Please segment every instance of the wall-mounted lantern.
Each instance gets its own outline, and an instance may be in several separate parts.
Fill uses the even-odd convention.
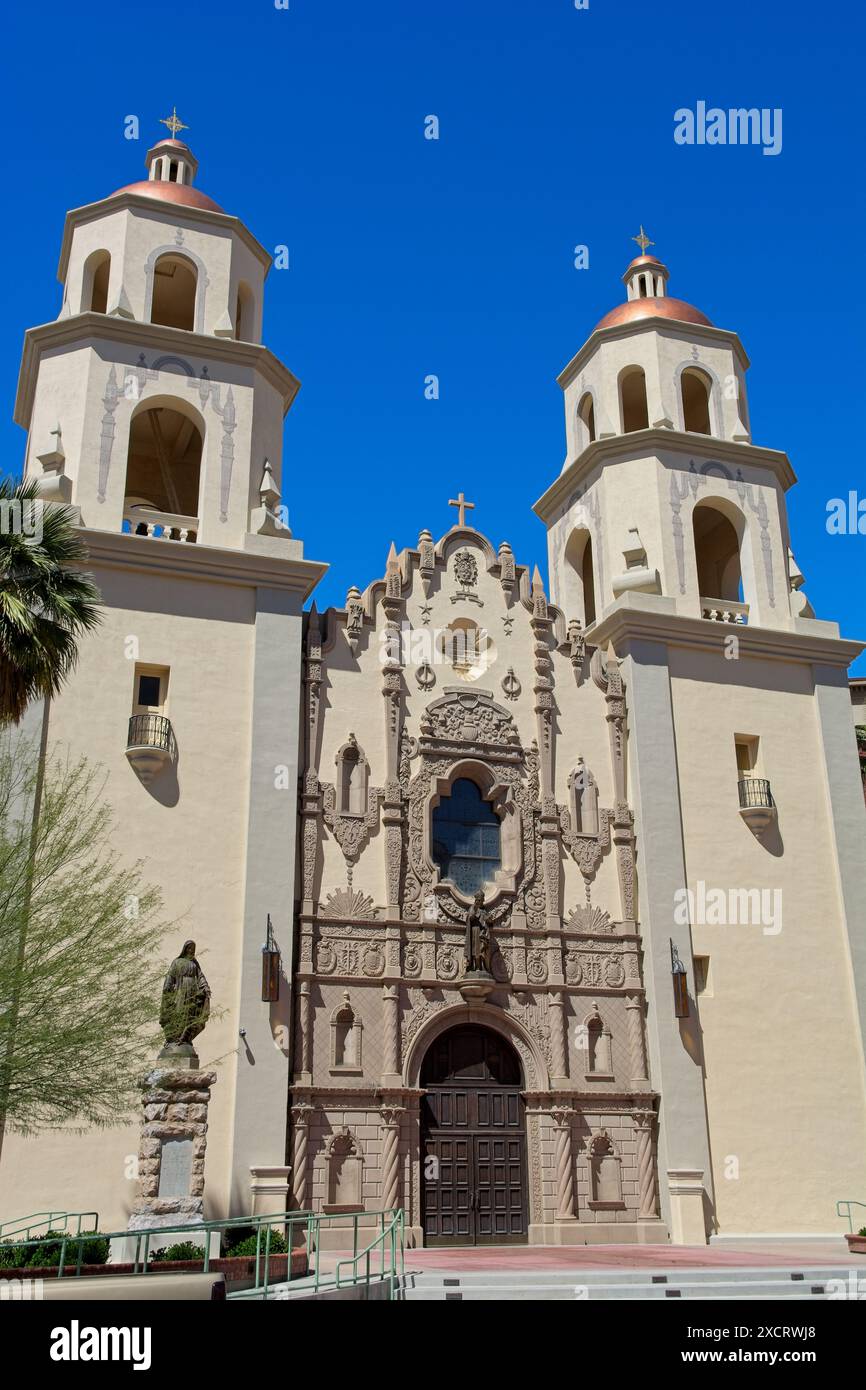
[[[267,915],[267,937],[266,942],[262,947],[262,990],[261,997],[263,1002],[273,1003],[279,1000],[280,989],[281,955],[274,936],[270,915]]]
[[[675,1017],[684,1018],[689,1016],[689,1009],[688,990],[686,969],[678,955],[677,948],[671,938],[670,942],[671,958],[671,965],[675,1010]]]

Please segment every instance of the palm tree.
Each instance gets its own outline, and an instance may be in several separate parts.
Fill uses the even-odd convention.
[[[56,696],[77,662],[79,637],[102,621],[97,605],[101,597],[92,579],[77,568],[85,563],[89,554],[76,528],[72,508],[40,501],[36,482],[16,483],[8,478],[0,481],[0,723],[19,722],[30,701]]]
[[[43,707],[31,815],[29,853],[24,878],[24,898],[14,970],[4,1059],[0,1063],[0,1153],[6,1125],[8,1073],[15,1044],[20,1005],[20,982],[24,971],[35,856],[47,754],[50,703],[76,664],[78,653],[77,639],[102,621],[98,606],[101,596],[91,577],[78,569],[89,559],[87,549],[77,530],[74,511],[69,507],[41,501],[35,481],[17,483],[8,478],[0,480],[0,726],[19,723],[30,703],[41,698]]]

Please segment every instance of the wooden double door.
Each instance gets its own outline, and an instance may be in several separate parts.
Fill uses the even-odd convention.
[[[527,1240],[528,1216],[525,1115],[519,1059],[506,1041],[494,1033],[475,1025],[465,1025],[442,1035],[432,1046],[422,1069],[422,1190],[425,1243],[430,1245],[523,1243]]]

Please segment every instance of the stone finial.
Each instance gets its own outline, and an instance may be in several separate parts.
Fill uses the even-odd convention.
[[[399,562],[395,544],[392,540],[389,551],[386,568],[386,593],[388,597],[401,597],[401,582]]]
[[[547,608],[547,601],[543,581],[537,564],[532,575],[531,594],[533,602],[533,618],[546,619],[548,615]]]
[[[419,534],[418,547],[420,556],[419,565],[419,570],[425,597],[429,597],[435,570],[435,553],[432,533],[424,527]]]
[[[348,642],[353,652],[356,651],[363,625],[364,607],[360,592],[356,586],[351,585],[347,591],[346,602],[346,610],[347,616],[345,629]]]
[[[107,310],[108,316],[125,318],[131,320],[135,317],[127,294],[123,285],[120,285],[114,298]]]
[[[500,583],[510,605],[516,581],[516,568],[512,550],[508,541],[504,541],[500,544],[498,553],[500,565]]]
[[[307,654],[309,658],[318,660],[321,656],[321,618],[314,599],[309,612],[307,632]]]
[[[266,457],[263,462],[263,470],[259,488],[260,505],[251,512],[251,529],[255,534],[291,540],[292,533],[284,519],[285,509],[280,506],[281,495],[276,483],[270,462]]]
[[[263,473],[259,488],[259,493],[262,500],[262,504],[272,510],[279,504],[281,495],[275,481],[272,468],[269,459],[265,458],[263,466]]]

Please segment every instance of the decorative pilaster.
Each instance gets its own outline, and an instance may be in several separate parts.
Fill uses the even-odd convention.
[[[295,1081],[301,1085],[310,1084],[312,1076],[312,1003],[310,982],[305,980],[299,984],[299,1059],[298,1073]]]
[[[633,1116],[637,1140],[637,1157],[639,1200],[639,1219],[649,1219],[656,1218],[658,1214],[653,1147],[653,1130],[655,1118],[653,1111],[636,1111]]]
[[[552,1071],[551,1083],[554,1088],[568,1083],[567,1027],[565,997],[560,991],[553,991],[548,996],[549,1010]]]
[[[398,1087],[401,1083],[400,1069],[401,1065],[400,1048],[399,989],[395,983],[383,986],[383,1042],[382,1087]]]
[[[556,1152],[555,1156],[557,1191],[556,1221],[576,1221],[574,1193],[574,1181],[572,1143],[572,1126],[573,1110],[567,1107],[553,1109],[551,1115],[556,1127]]]
[[[293,1149],[292,1186],[295,1209],[302,1211],[307,1210],[307,1173],[309,1133],[313,1107],[306,1102],[292,1107],[291,1114],[293,1125]]]
[[[644,1021],[643,999],[641,995],[632,993],[626,996],[626,1009],[628,1025],[629,1049],[632,1077],[631,1083],[633,1087],[642,1088],[649,1086]]]
[[[548,930],[557,931],[561,926],[559,840],[559,816],[553,790],[553,669],[550,641],[552,623],[540,573],[536,565],[531,586],[531,627],[533,632],[535,677],[533,685],[539,755],[539,783],[541,810],[539,825],[541,836],[542,873],[545,891],[547,924]]]
[[[401,1186],[400,1131],[401,1121],[405,1111],[402,1107],[385,1106],[380,1112],[383,1130],[382,1181],[382,1204],[384,1210],[392,1210],[400,1206]]]
[[[388,899],[385,916],[392,921],[400,920],[401,913],[401,884],[403,804],[400,785],[401,699],[404,688],[400,620],[404,607],[400,569],[395,547],[392,542],[387,562],[385,590],[381,602],[386,621],[382,693],[384,699],[386,771],[383,820],[385,827],[386,878]]]

